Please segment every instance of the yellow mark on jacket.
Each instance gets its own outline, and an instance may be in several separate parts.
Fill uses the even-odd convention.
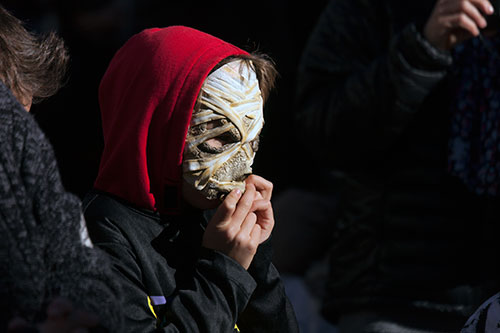
[[[157,316],[154,310],[151,302],[151,299],[148,295],[147,299],[148,301],[148,305],[151,311],[155,317],[156,319],[157,317]]]

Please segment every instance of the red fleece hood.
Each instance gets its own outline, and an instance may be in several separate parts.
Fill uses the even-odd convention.
[[[210,35],[191,28],[180,26],[174,26],[161,29],[157,28],[145,30],[133,36],[114,56],[101,82],[99,90],[99,99],[102,116],[102,124],[105,144],[95,188],[118,196],[137,206],[158,211],[165,211],[165,192],[167,188],[176,187],[178,196],[182,177],[182,159],[186,135],[195,103],[203,82],[213,67],[228,56],[246,54],[243,50]]]

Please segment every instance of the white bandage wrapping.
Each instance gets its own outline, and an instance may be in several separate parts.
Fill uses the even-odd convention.
[[[193,113],[191,126],[196,126],[225,118],[229,121],[222,126],[213,128],[196,135],[189,133],[186,139],[186,151],[195,150],[200,144],[236,128],[241,136],[241,141],[224,145],[224,150],[217,154],[206,154],[202,157],[185,160],[183,164],[184,173],[192,176],[184,179],[191,179],[195,187],[199,190],[203,190],[210,182],[212,187],[227,192],[236,187],[244,189],[244,183],[224,176],[221,177],[220,172],[214,177],[216,173],[224,164],[238,155],[239,164],[242,160],[242,151],[246,157],[247,170],[251,173],[251,167],[255,154],[251,144],[258,136],[264,124],[263,113],[263,103],[259,87],[259,83],[254,70],[241,60],[237,60],[224,65],[209,75],[202,86],[200,111]]]

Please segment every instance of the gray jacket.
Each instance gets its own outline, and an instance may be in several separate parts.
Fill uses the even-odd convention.
[[[15,316],[19,316],[33,323],[38,323],[46,317],[46,305],[54,298],[60,296],[65,297],[73,303],[74,307],[92,312],[101,319],[101,329],[108,332],[121,332],[120,288],[118,284],[112,280],[109,263],[99,250],[90,247],[82,217],[81,205],[78,198],[65,191],[61,182],[55,157],[51,146],[34,119],[17,101],[6,86],[0,82],[0,233],[2,237],[0,244],[0,290],[1,324],[0,331],[5,332],[9,321]]]

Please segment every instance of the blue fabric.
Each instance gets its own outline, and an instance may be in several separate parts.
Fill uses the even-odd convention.
[[[500,124],[500,59],[498,53],[500,49],[500,35],[493,37],[475,38],[457,47],[454,52],[454,60],[453,73],[458,83],[455,97],[452,104],[449,148],[448,169],[451,174],[460,178],[470,190],[481,195],[496,196],[499,190],[498,186],[500,178],[500,138],[499,134]]]
[[[470,318],[469,318],[464,327],[461,331],[461,333],[487,333],[500,332],[500,293],[497,293],[489,299],[482,304]]]

